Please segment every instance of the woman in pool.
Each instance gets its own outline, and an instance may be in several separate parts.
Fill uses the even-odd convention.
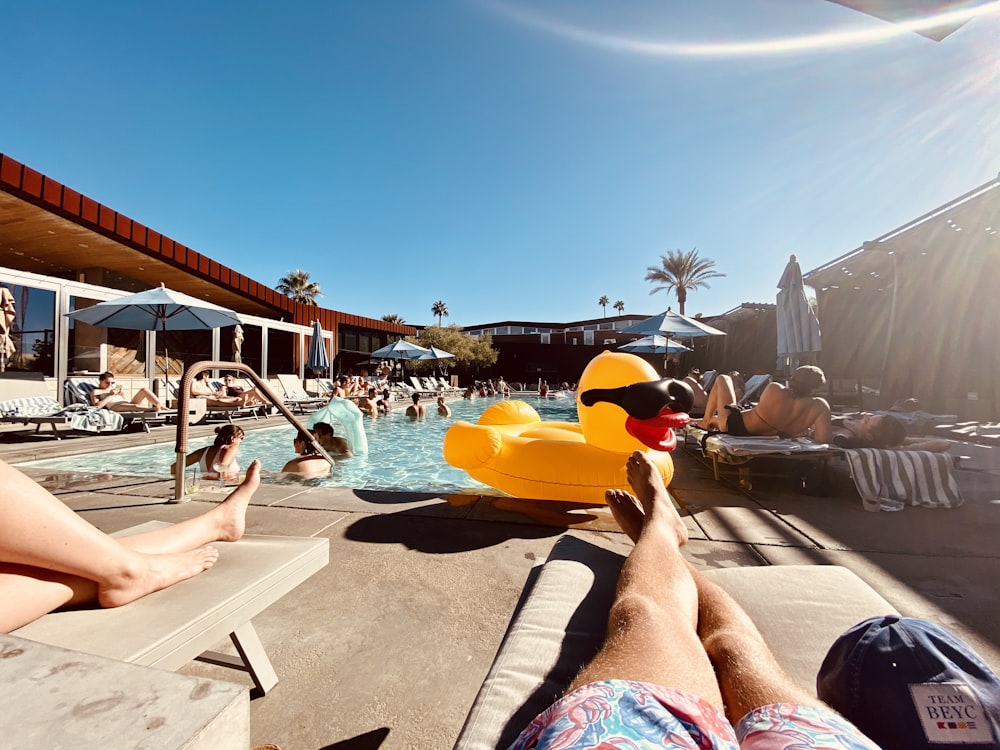
[[[226,467],[221,478],[227,481],[236,481],[239,477],[239,467],[236,461],[238,450],[245,436],[244,430],[236,425],[228,424],[216,428],[216,437],[213,445],[198,449],[188,454],[185,460],[186,467],[197,463],[202,476],[207,479],[220,479],[218,472],[213,468],[217,465]]]
[[[285,464],[281,472],[292,473],[313,477],[329,473],[331,464],[320,455],[314,444],[312,436],[299,431],[293,439],[294,450],[299,455]]]
[[[214,565],[220,553],[208,544],[217,541],[238,541],[244,533],[246,509],[259,484],[260,463],[253,460],[243,483],[231,493],[227,499],[201,515],[155,531],[116,539],[102,532],[20,472],[0,460],[0,483],[5,488],[0,508],[0,628],[0,632],[12,631],[62,606],[97,602],[103,607],[117,607],[201,573]]]

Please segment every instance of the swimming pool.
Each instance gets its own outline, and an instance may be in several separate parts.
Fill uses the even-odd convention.
[[[393,411],[376,419],[365,418],[364,425],[369,444],[369,453],[336,460],[329,476],[305,480],[277,477],[286,461],[295,456],[291,442],[296,430],[286,422],[280,427],[248,431],[240,450],[239,463],[243,469],[255,458],[259,459],[265,472],[264,481],[294,481],[313,486],[452,494],[463,493],[503,495],[501,491],[477,482],[464,472],[445,463],[442,454],[443,435],[455,420],[476,421],[484,409],[499,399],[480,398],[470,401],[451,401],[452,417],[438,417],[434,402],[426,403],[427,415],[423,421],[414,421],[405,416],[406,402],[393,403]],[[175,457],[173,443],[72,456],[22,464],[26,466],[68,471],[168,477]],[[538,410],[543,420],[577,422],[575,399],[569,398],[542,399],[530,397],[523,399]],[[212,444],[211,437],[190,440],[189,451]],[[340,435],[339,425],[333,425]]]

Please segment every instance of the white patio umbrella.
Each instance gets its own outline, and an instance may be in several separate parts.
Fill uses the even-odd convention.
[[[778,283],[776,306],[777,332],[777,367],[789,373],[797,366],[811,362],[815,354],[821,350],[820,331],[818,318],[809,303],[805,293],[800,267],[794,254],[790,258]]]
[[[391,359],[412,360],[421,359],[424,355],[428,354],[430,350],[400,339],[392,344],[381,348],[371,353],[371,359]]]
[[[240,318],[234,311],[166,288],[162,283],[159,287],[101,303],[67,314],[67,316],[92,326],[133,330],[158,330],[164,333],[168,330],[188,330],[211,329],[240,324]],[[164,377],[168,377],[169,356],[164,335]]]
[[[634,353],[673,353],[683,351],[690,351],[689,348],[680,343],[661,335],[651,335],[622,345],[616,348],[622,351]]]

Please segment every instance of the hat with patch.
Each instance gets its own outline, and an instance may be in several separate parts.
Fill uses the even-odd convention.
[[[977,748],[1000,748],[1000,680],[970,646],[942,627],[924,620],[894,616],[883,616],[869,619],[851,628],[834,643],[825,657],[817,678],[817,695],[848,719],[885,750],[973,750]]]

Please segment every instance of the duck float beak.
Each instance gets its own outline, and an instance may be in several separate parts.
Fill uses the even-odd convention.
[[[581,394],[580,401],[585,406],[591,406],[598,402],[606,402],[619,405],[628,415],[625,422],[626,431],[649,448],[660,451],[671,451],[678,445],[673,429],[685,427],[691,421],[687,412],[693,407],[693,392],[688,384],[674,379],[665,379],[658,381],[641,382],[617,388],[587,390]]]

